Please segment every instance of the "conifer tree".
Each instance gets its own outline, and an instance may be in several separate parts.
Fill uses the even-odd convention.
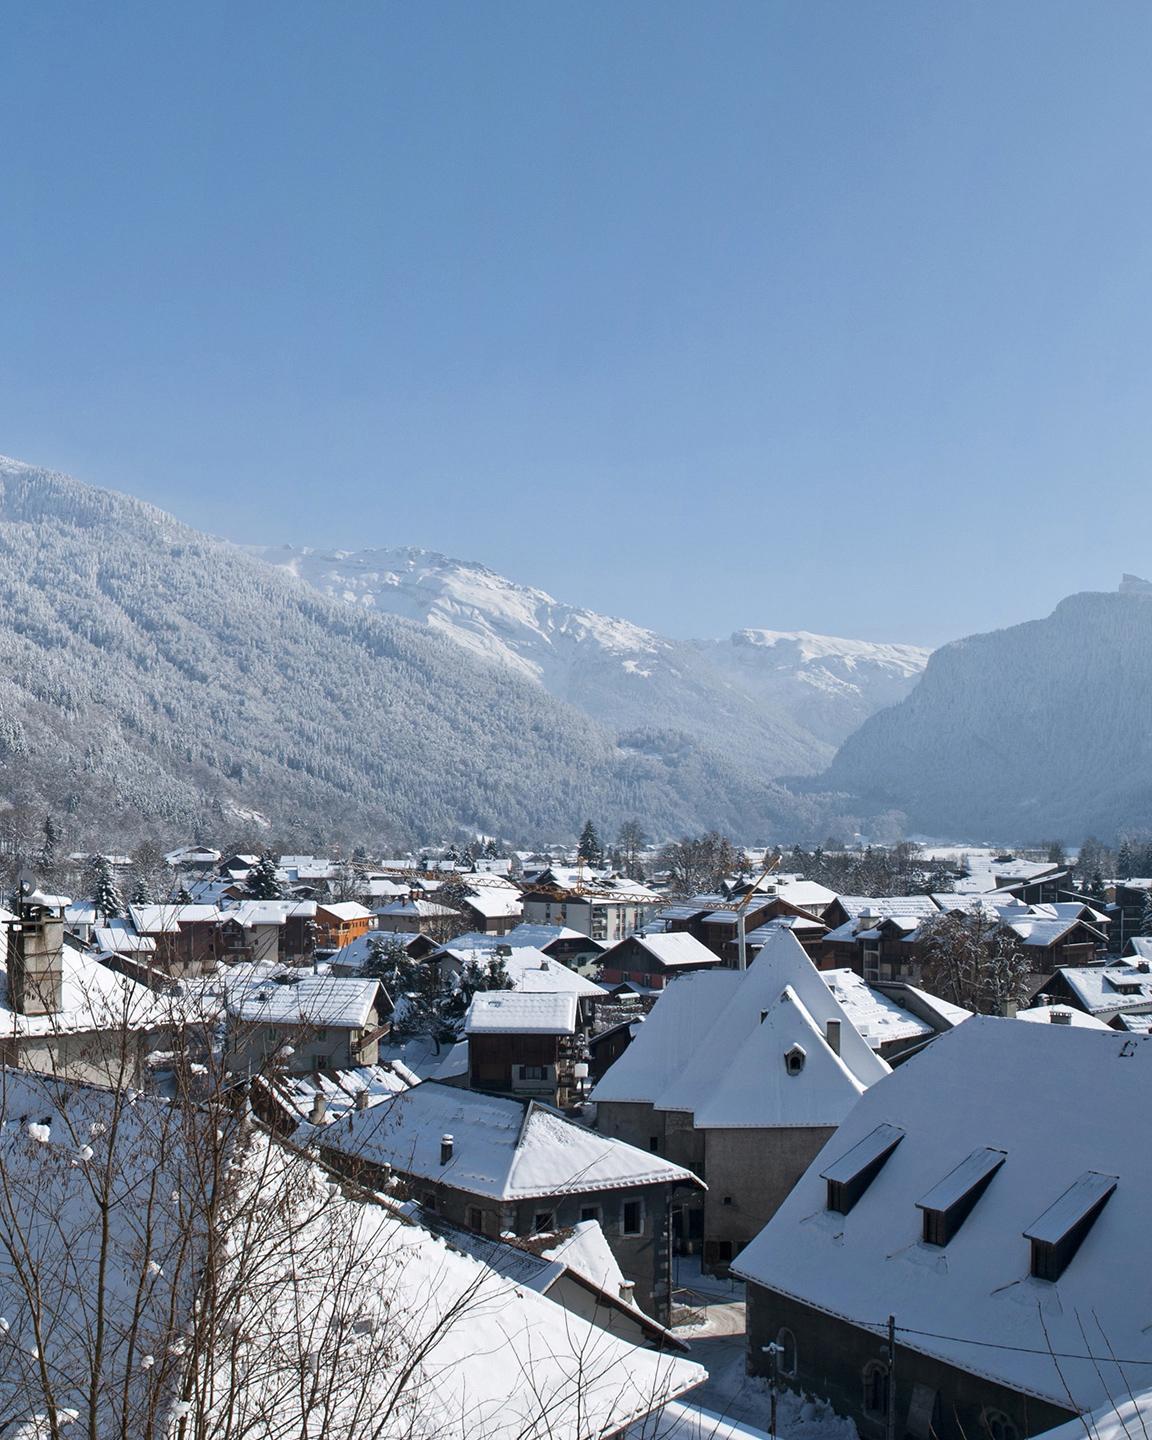
[[[110,862],[103,854],[91,857],[89,863],[90,890],[93,905],[96,911],[108,920],[120,917],[125,909],[123,899],[115,883]]]
[[[1152,937],[1152,890],[1146,892],[1141,914],[1139,933],[1142,937]]]
[[[269,852],[264,852],[248,875],[246,882],[246,892],[249,898],[268,900],[283,898],[282,886],[278,877],[276,864]]]
[[[592,820],[588,819],[583,828],[578,842],[577,855],[579,859],[589,865],[597,865],[601,863],[603,858],[603,848],[598,833]]]
[[[1133,872],[1133,853],[1129,842],[1126,837],[1122,841],[1117,854],[1116,869],[1117,879],[1131,879]]]

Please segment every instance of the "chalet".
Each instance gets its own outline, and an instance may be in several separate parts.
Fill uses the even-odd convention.
[[[689,932],[644,935],[640,933],[618,942],[604,953],[601,963],[600,981],[608,987],[629,981],[648,990],[662,991],[670,977],[697,970],[714,968],[721,963],[720,958]]]
[[[328,955],[326,963],[331,973],[339,976],[360,977],[366,964],[374,953],[374,941],[398,941],[412,959],[422,959],[436,950],[437,946],[429,937],[418,932],[368,932]]]
[[[869,981],[916,981],[919,977],[919,954],[916,944],[917,933],[923,921],[940,914],[939,908],[931,896],[870,897],[838,896],[825,913],[825,923],[831,926],[821,943],[819,964],[821,968],[852,968]]]
[[[699,1188],[697,1177],[657,1156],[586,1129],[532,1100],[512,1100],[425,1081],[382,1105],[353,1114],[346,1123],[319,1133],[321,1156],[335,1169],[378,1188],[396,1177],[424,1207],[483,1235],[545,1235],[590,1220],[598,1220],[623,1274],[634,1283],[637,1303],[665,1324],[670,1310],[669,1225],[673,1193],[683,1188]]]
[[[375,912],[376,929],[387,932],[406,932],[419,931],[426,934],[435,933],[451,933],[453,927],[465,923],[459,911],[424,898],[408,898],[391,902]]]
[[[1110,887],[1113,898],[1113,910],[1115,922],[1111,932],[1112,945],[1115,953],[1121,954],[1125,952],[1131,939],[1140,935],[1143,928],[1145,908],[1152,892],[1152,878],[1132,878],[1114,881]]]
[[[804,912],[771,918],[767,923],[745,933],[746,963],[751,964],[776,929],[787,929],[801,945],[814,963],[819,963],[828,929],[825,923]],[[728,957],[729,963],[738,964],[738,943],[734,939],[729,946]]]
[[[317,903],[309,900],[254,900],[248,899],[223,912],[219,929],[219,958],[226,963],[272,963],[301,964],[310,962],[314,949]]]
[[[315,948],[331,951],[336,950],[376,928],[375,916],[371,910],[356,902],[317,901],[314,910],[315,934]]]
[[[521,919],[522,905],[519,890],[483,885],[476,888],[460,898],[458,906],[465,922],[485,934],[504,935],[517,926]]]
[[[1121,960],[1102,966],[1060,968],[1044,982],[1043,991],[1033,999],[1042,1003],[1046,1000],[1067,1004],[1108,1024],[1113,1024],[1125,1015],[1143,1015],[1152,1013],[1152,960],[1138,959],[1126,962]]]
[[[589,1078],[593,1085],[598,1084],[613,1064],[617,1061],[632,1042],[645,1017],[644,1013],[637,1012],[601,1030],[595,1032],[587,1038]]]
[[[476,1090],[537,1098],[562,1106],[574,1103],[578,1096],[578,1082],[587,1072],[580,1068],[580,1053],[577,1037],[577,997],[573,992],[489,991],[474,995],[464,1026],[469,1058],[469,1085]]]
[[[374,980],[348,979],[284,968],[270,973],[260,967],[246,967],[251,972],[229,975],[225,988],[225,1005],[228,1022],[226,1065],[233,1072],[255,1074],[266,1070],[300,1074],[318,1070],[347,1070],[376,1063],[381,1032],[378,1021],[379,985]]]
[[[1152,1079],[1152,1040],[977,1015],[870,1089],[807,1170],[793,1192],[732,1268],[748,1285],[748,1361],[753,1374],[766,1375],[775,1343],[780,1379],[796,1391],[821,1396],[854,1422],[864,1440],[890,1435],[966,1440],[976,1435],[1022,1440],[1129,1394],[1132,1375],[1152,1364],[1144,1286],[1133,1283],[1132,1255],[1142,1253],[1152,1162],[1144,1100]],[[887,1316],[895,1317],[895,1354],[886,1352]]]
[[[515,948],[530,947],[574,969],[583,969],[590,964],[597,964],[607,947],[576,930],[562,925],[529,924],[521,922],[501,937],[493,937],[481,931],[470,931],[454,937],[452,945],[477,948],[505,943]]]
[[[212,973],[218,964],[220,926],[225,914],[214,904],[168,904],[130,905],[128,914],[136,933],[155,942],[153,965],[173,977]]]

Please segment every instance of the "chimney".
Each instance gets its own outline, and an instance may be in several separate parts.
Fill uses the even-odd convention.
[[[1050,1023],[1070,1026],[1072,1022],[1070,1012],[1063,1010],[1058,1010],[1054,1008],[1049,1010],[1049,1019]]]
[[[452,1160],[454,1151],[454,1137],[450,1134],[445,1134],[441,1136],[440,1155],[440,1162],[441,1166],[446,1166]]]
[[[354,1101],[354,1106],[357,1111],[363,1111],[367,1109],[369,1104],[369,1092],[365,1088],[356,1093]]]
[[[826,1042],[835,1055],[841,1055],[841,1020],[830,1019],[826,1023]]]
[[[23,884],[18,909],[20,923],[10,934],[9,978],[12,1005],[16,1011],[28,1016],[45,1016],[57,1013],[63,1008],[62,981],[64,926],[62,911],[43,902],[52,899]]]
[[[309,1117],[310,1124],[317,1125],[323,1123],[327,1107],[327,1099],[323,1093],[317,1093],[314,1097]]]

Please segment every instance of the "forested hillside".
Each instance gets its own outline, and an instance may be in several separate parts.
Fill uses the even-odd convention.
[[[70,814],[72,834],[130,839],[145,830],[200,827],[215,833],[252,811],[266,818],[282,835],[421,840],[463,826],[520,838],[573,833],[589,813],[609,826],[632,814],[665,831],[719,825],[741,833],[758,833],[798,813],[788,794],[707,754],[687,737],[636,733],[625,747],[587,717],[513,674],[494,671],[425,627],[392,617],[359,612],[137,501],[9,460],[0,465],[0,589],[6,623],[0,631],[0,799]]]
[[[448,637],[472,655],[533,681],[631,743],[637,735],[648,754],[661,735],[671,737],[667,758],[672,764],[685,741],[746,774],[770,777],[816,773],[829,763],[837,746],[865,717],[905,696],[926,663],[928,651],[913,646],[864,642],[800,633],[744,629],[723,640],[686,640],[669,637],[627,621],[561,602],[544,591],[503,576],[483,565],[411,547],[332,552],[290,547],[251,547],[251,552],[358,608],[411,618]],[[754,593],[748,603],[760,610],[770,602]]]
[[[902,810],[911,831],[1004,843],[1058,835],[1074,841],[1091,832],[1109,840],[1118,833],[1146,831],[1152,811],[1152,735],[1146,699],[1152,691],[1152,594],[1130,583],[1119,593],[1082,593],[1065,599],[1048,618],[948,644],[934,654],[918,685],[902,703],[870,718],[843,746],[818,785],[850,793],[863,809]]]

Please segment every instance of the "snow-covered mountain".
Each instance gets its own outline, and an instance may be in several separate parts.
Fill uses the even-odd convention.
[[[819,771],[846,736],[874,711],[903,699],[926,664],[929,652],[914,646],[874,644],[797,632],[746,629],[723,640],[685,641],[672,639],[626,621],[560,602],[542,590],[514,582],[481,565],[414,548],[325,551],[302,548],[249,547],[261,560],[291,572],[322,592],[364,609],[416,620],[450,638],[478,658],[507,668],[614,729],[628,747],[650,752],[677,745],[676,735],[690,735],[765,775],[804,774]]]
[[[812,787],[853,796],[853,806],[862,812],[899,814],[911,832],[1026,843],[1046,836],[1078,841],[1088,833],[1105,838],[1146,832],[1152,808],[1152,731],[1147,720],[1152,690],[1152,584],[1127,575],[1116,593],[1079,593],[1063,600],[1049,617],[953,642],[936,651],[915,690],[901,704],[874,715],[845,742],[829,769]]]

